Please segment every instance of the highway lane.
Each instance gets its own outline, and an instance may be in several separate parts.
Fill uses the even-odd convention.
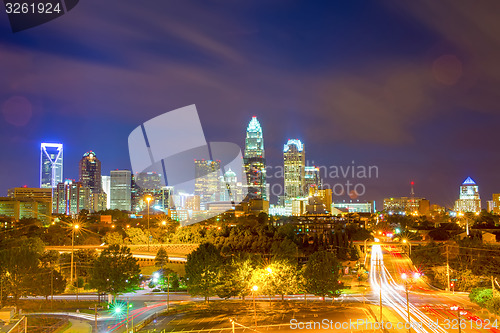
[[[410,281],[410,287],[414,286],[409,293],[411,322],[413,332],[423,333],[428,332],[458,332],[458,310],[451,310],[452,306],[459,305],[463,322],[461,332],[467,333],[472,332],[500,332],[494,328],[483,329],[489,323],[479,319],[473,314],[478,308],[468,302],[465,295],[453,295],[428,286],[422,279],[417,278]],[[400,274],[405,273],[410,277],[416,270],[407,257],[395,255],[394,251],[382,251],[381,245],[373,245],[372,250],[370,280],[374,293],[372,299],[378,294],[380,285],[382,285],[382,297],[385,311],[387,307],[403,321],[407,322],[407,307],[404,283]]]

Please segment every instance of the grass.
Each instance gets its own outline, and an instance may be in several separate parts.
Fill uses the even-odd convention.
[[[59,311],[75,311],[79,308],[79,311],[87,313],[87,310],[94,314],[94,311],[89,309],[91,306],[93,308],[96,303],[95,301],[83,301],[61,300],[54,300],[51,306],[51,301],[41,300],[19,300],[19,308],[26,312],[36,312]]]

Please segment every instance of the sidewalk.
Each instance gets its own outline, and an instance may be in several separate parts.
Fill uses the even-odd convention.
[[[92,331],[92,326],[89,324],[81,320],[74,319],[70,319],[71,327],[61,332],[64,333],[91,333]]]

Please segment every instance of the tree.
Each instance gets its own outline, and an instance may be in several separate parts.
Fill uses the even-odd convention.
[[[4,287],[8,294],[12,296],[16,309],[16,313],[18,310],[18,301],[20,297],[27,296],[31,293],[33,286],[32,282],[40,271],[39,266],[40,262],[40,258],[43,252],[43,242],[38,238],[28,238],[22,237],[22,238],[10,241],[9,244],[1,244],[2,251],[0,251],[0,267],[2,267],[2,271]]]
[[[136,245],[145,244],[147,243],[147,236],[145,232],[142,229],[138,228],[127,228],[125,231],[127,236],[126,241],[128,241],[128,243]]]
[[[191,295],[199,295],[205,297],[205,301],[208,303],[211,296],[215,295],[218,282],[218,275],[223,262],[223,259],[218,249],[213,245],[209,243],[203,243],[194,251],[187,256],[187,262],[185,268],[188,290]]]
[[[162,247],[160,247],[160,248],[157,252],[155,259],[155,266],[160,269],[164,269],[167,265],[169,263],[169,259],[166,250]]]
[[[66,287],[67,282],[60,272],[52,267],[44,266],[40,270],[34,277],[31,281],[32,285],[31,289],[32,291],[30,294],[44,296],[47,300],[50,295],[55,294],[60,294],[64,292]]]
[[[287,238],[282,241],[278,243],[279,242],[274,242],[271,247],[271,252],[274,261],[285,261],[291,264],[297,264],[297,258],[298,250],[296,244],[291,241],[291,240]]]
[[[299,281],[296,266],[284,261],[279,262],[275,262],[264,268],[254,270],[251,281],[251,285],[255,285],[259,287],[259,291],[264,294],[272,296],[278,294],[284,299],[284,295],[295,293],[298,289],[298,283]]]
[[[138,285],[140,278],[140,269],[136,259],[132,255],[129,247],[117,245],[112,245],[102,251],[99,257],[95,260],[91,274],[90,286],[98,290],[98,292],[107,292],[113,295],[114,300],[119,294],[135,289]]]
[[[411,258],[413,262],[416,266],[430,267],[444,265],[445,259],[441,252],[441,248],[439,244],[431,242],[424,246],[420,246],[413,248],[411,254]]]
[[[304,269],[303,274],[305,282],[305,287],[307,291],[315,295],[323,297],[324,300],[326,296],[337,296],[343,285],[339,282],[339,268],[340,266],[334,254],[326,251],[320,251],[311,255]]]
[[[123,244],[123,239],[122,235],[118,232],[110,232],[106,233],[103,239],[104,242],[109,245],[119,245]]]

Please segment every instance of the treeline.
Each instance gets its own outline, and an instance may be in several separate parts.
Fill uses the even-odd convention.
[[[136,260],[132,255],[129,248],[124,246],[114,245],[104,249],[98,256],[95,251],[87,250],[74,251],[73,286],[67,286],[71,278],[71,259],[70,254],[61,255],[56,251],[45,251],[43,242],[38,238],[21,237],[16,239],[0,239],[0,287],[1,291],[0,308],[7,304],[13,304],[17,310],[20,298],[28,296],[43,296],[47,298],[51,295],[63,293],[67,289],[71,291],[84,286],[94,289],[101,293],[108,293],[114,296],[137,288],[140,278],[140,269]]]
[[[448,253],[450,272],[450,279],[453,284],[453,289],[463,291],[470,291],[475,288],[488,286],[492,278],[500,278],[500,257],[498,247],[485,244],[480,240],[472,237],[440,244],[432,242],[426,245],[422,246],[413,247],[411,257],[414,264],[421,269],[430,280],[431,283],[441,288],[445,289],[448,283],[448,279],[446,267],[446,253]]]
[[[203,296],[207,302],[215,295],[225,299],[238,296],[243,298],[252,295],[266,295],[270,296],[281,295],[282,299],[287,295],[299,293],[310,293],[322,297],[338,295],[342,285],[339,280],[340,263],[334,254],[323,250],[316,252],[310,256],[307,264],[300,266],[293,257],[275,255],[268,261],[261,256],[242,253],[238,255],[224,256],[217,247],[210,243],[203,243],[197,249],[188,255],[186,266],[186,277],[188,292],[194,296]]]

